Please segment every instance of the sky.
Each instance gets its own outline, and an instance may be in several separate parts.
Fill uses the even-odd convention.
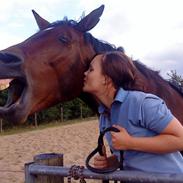
[[[172,70],[177,72],[177,74],[183,76],[183,9],[182,11],[183,4],[183,0],[38,0],[0,0],[0,50],[4,49],[10,46],[21,42],[32,35],[37,32],[38,28],[32,13],[31,10],[34,9],[37,13],[50,22],[53,22],[57,20],[62,20],[66,15],[68,19],[79,20],[84,13],[86,15],[96,8],[97,8],[104,3],[105,7],[103,14],[100,19],[100,21],[90,32],[94,37],[108,42],[117,46],[122,46],[125,50],[127,55],[133,58],[139,60],[147,66],[154,70],[158,70],[164,78],[168,78],[167,74]]]

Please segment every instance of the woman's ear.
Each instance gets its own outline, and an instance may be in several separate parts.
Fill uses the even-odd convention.
[[[106,81],[105,77],[102,81],[102,84],[105,85],[106,83]]]
[[[110,77],[106,76],[105,75],[104,82],[105,85],[113,84],[112,79]]]

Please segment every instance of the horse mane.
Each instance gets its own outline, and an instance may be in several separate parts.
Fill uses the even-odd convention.
[[[160,78],[164,80],[159,74],[159,71],[152,70],[152,69],[148,67],[144,64],[138,60],[133,60],[134,65],[136,66],[141,73],[143,73],[143,75],[150,79],[150,78],[155,77],[156,77]]]
[[[180,93],[183,98],[183,87],[181,86],[177,83],[172,81],[168,81],[169,85],[179,93]]]
[[[84,41],[85,39],[86,43],[90,43],[94,49],[96,53],[97,54],[108,51],[120,51],[124,52],[124,48],[122,47],[118,47],[118,48],[114,45],[102,40],[99,40],[93,37],[90,33],[86,32],[85,34],[84,32]]]
[[[151,79],[153,79],[162,83],[162,82],[166,82],[167,84],[167,81],[161,77],[159,73],[160,73],[160,71],[156,71],[151,69],[151,68],[148,67],[144,64],[138,60],[133,60],[133,62],[136,67],[146,78],[150,80]]]
[[[149,79],[153,79],[157,81],[161,82],[161,84],[165,83],[170,85],[169,86],[175,90],[183,97],[183,86],[182,88],[179,84],[178,86],[178,83],[172,81],[166,80],[160,76],[159,72],[161,71],[155,71],[151,69],[139,61],[137,60],[133,60],[133,62],[137,68],[145,77]]]

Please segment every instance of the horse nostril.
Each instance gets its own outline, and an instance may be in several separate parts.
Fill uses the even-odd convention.
[[[3,62],[7,64],[20,62],[22,60],[20,58],[12,54],[8,53],[0,53],[0,60]]]

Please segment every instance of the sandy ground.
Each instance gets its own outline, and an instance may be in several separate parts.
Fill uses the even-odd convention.
[[[98,135],[98,127],[97,120],[91,120],[93,121],[82,122],[82,123],[63,126],[50,128],[46,129],[33,131],[14,135],[2,136],[0,138],[0,183],[24,183],[24,164],[32,161],[34,156],[38,154],[45,153],[64,153],[64,166],[70,166],[74,164],[79,165],[84,165],[85,159],[87,156],[96,146]],[[99,182],[94,180],[91,182]]]

